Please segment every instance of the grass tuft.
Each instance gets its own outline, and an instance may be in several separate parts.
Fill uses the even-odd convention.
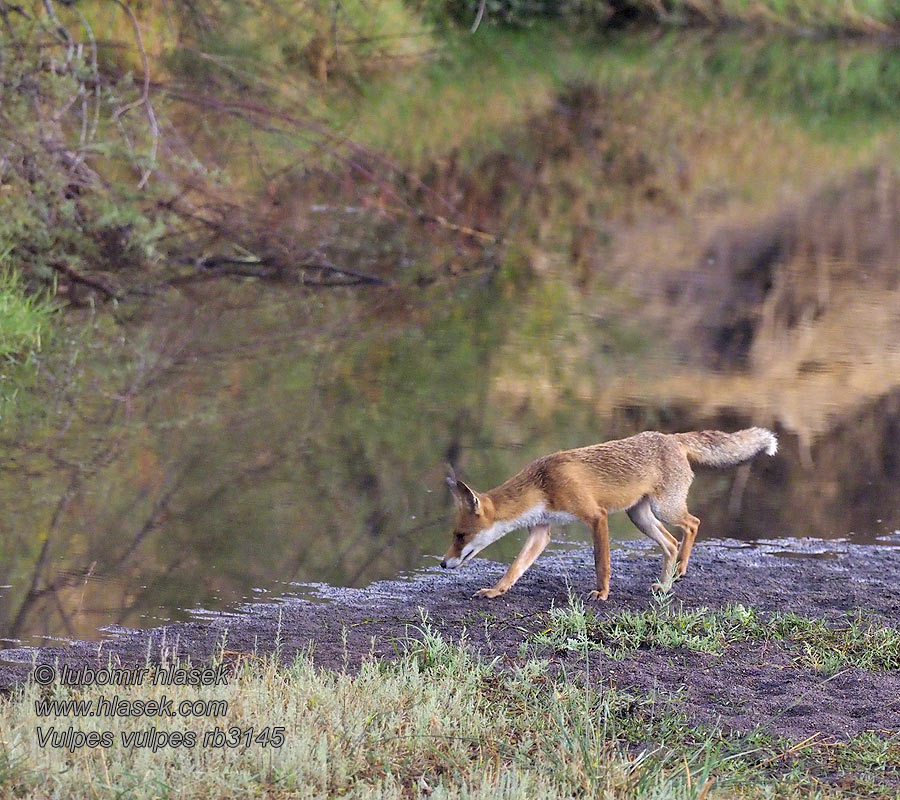
[[[200,798],[251,796],[381,798],[412,796],[507,798],[531,797],[658,798],[693,800],[701,798],[802,797],[815,785],[822,797],[839,796],[816,779],[822,767],[858,772],[853,788],[878,796],[878,783],[897,754],[897,742],[878,736],[858,737],[839,749],[778,741],[763,734],[732,734],[691,724],[674,697],[634,696],[551,671],[545,661],[527,661],[508,669],[504,663],[484,660],[462,643],[448,642],[424,617],[410,638],[398,644],[396,661],[370,660],[354,674],[316,669],[307,653],[285,669],[275,657],[247,657],[234,664],[228,685],[211,687],[153,686],[150,680],[133,687],[26,685],[0,700],[0,796],[67,797]],[[36,703],[47,699],[95,702],[115,694],[122,700],[213,700],[227,703],[214,717],[86,717],[39,715]],[[108,730],[114,737],[110,747],[40,747],[37,728]],[[122,734],[151,729],[197,733],[197,745],[153,749],[123,746]],[[236,746],[202,746],[202,734],[213,728],[254,733]],[[573,602],[572,632],[593,623],[592,615]]]
[[[722,654],[729,645],[737,642],[783,640],[791,648],[796,665],[814,668],[828,676],[850,667],[872,670],[900,670],[900,629],[880,626],[866,619],[861,612],[847,617],[842,625],[834,625],[823,619],[782,612],[766,615],[740,604],[728,605],[720,609],[674,607],[670,596],[658,596],[650,607],[642,611],[626,610],[604,617],[598,615],[579,598],[570,594],[568,606],[549,611],[549,626],[536,636],[536,644],[559,651],[589,652],[596,651],[615,659],[620,659],[640,649],[660,648],[681,649],[711,654]]]
[[[0,361],[7,363],[19,363],[26,362],[41,349],[54,309],[44,294],[27,294],[20,274],[12,269],[1,269],[0,274]],[[0,267],[5,259],[4,254],[0,254]]]

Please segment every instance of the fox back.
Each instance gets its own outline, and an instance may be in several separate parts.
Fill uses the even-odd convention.
[[[481,494],[451,474],[447,479],[458,509],[451,544],[441,563],[446,568],[457,568],[504,534],[523,527],[549,534],[549,525],[581,520],[594,531],[595,547],[602,543],[602,560],[608,561],[607,514],[625,509],[638,527],[662,546],[668,560],[674,558],[674,539],[659,520],[681,527],[686,532],[680,550],[683,575],[700,520],[688,513],[686,499],[693,477],[692,464],[716,467],[732,466],[748,460],[764,451],[774,455],[778,444],[774,434],[765,428],[750,428],[732,433],[705,431],[670,434],[648,431],[623,439],[550,454],[537,459],[495,489]]]

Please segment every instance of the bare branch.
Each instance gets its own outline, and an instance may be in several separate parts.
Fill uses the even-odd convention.
[[[129,111],[143,105],[149,121],[152,141],[150,157],[150,164],[144,172],[138,184],[138,188],[144,187],[155,166],[159,140],[159,128],[156,116],[150,100],[150,67],[138,21],[131,8],[122,0],[111,0],[127,14],[131,22],[142,63],[144,78],[142,94],[139,99],[118,109],[112,117],[118,119]]]
[[[78,272],[67,264],[60,262],[56,262],[48,265],[53,269],[66,277],[73,282],[82,285],[86,286],[100,292],[107,299],[119,299],[119,294],[99,280],[90,276]]]

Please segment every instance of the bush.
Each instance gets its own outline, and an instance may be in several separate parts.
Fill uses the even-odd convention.
[[[26,294],[24,282],[19,273],[7,266],[0,271],[0,360],[3,364],[28,362],[41,348],[43,339],[47,334],[49,318],[54,309],[44,293]],[[3,263],[7,254],[0,254],[0,267]]]
[[[557,19],[579,27],[602,28],[639,15],[652,16],[651,9],[643,7],[641,3],[633,3],[602,0],[485,0],[481,23],[519,27],[545,20]],[[439,22],[442,17],[460,25],[471,26],[479,16],[482,0],[433,0],[428,5],[432,18]]]

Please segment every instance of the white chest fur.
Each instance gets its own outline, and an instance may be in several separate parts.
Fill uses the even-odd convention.
[[[564,524],[576,521],[576,517],[566,512],[560,511],[548,511],[543,504],[539,504],[517,517],[506,520],[499,520],[490,527],[478,533],[462,552],[462,560],[467,559],[511,531],[547,524]]]

